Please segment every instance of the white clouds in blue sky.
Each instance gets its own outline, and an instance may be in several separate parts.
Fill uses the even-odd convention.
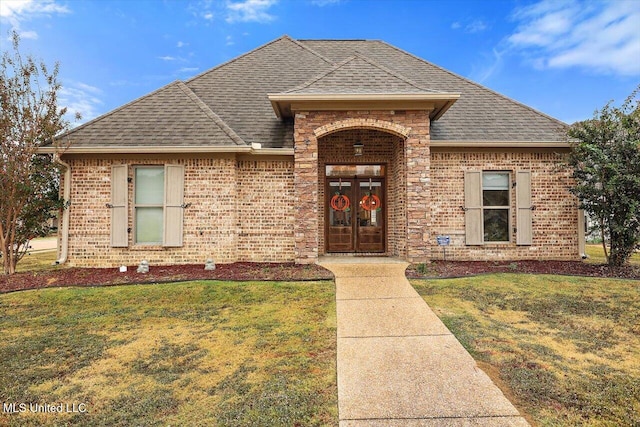
[[[276,17],[269,10],[278,3],[278,0],[201,0],[189,4],[188,8],[196,16],[210,23],[222,18],[228,24],[256,22],[254,23],[268,23],[273,21]]]
[[[227,1],[226,3],[227,15],[225,19],[227,23],[244,22],[252,22],[267,23],[274,20],[275,16],[269,13],[270,8],[277,3],[277,0],[243,0],[241,1]]]
[[[0,19],[5,20],[9,22],[13,30],[19,33],[22,38],[34,40],[38,38],[38,33],[32,29],[24,29],[22,26],[23,22],[27,22],[34,17],[43,16],[50,16],[58,14],[65,14],[70,13],[70,9],[66,6],[58,3],[54,0],[2,0],[0,3]]]
[[[564,120],[583,119],[611,98],[623,99],[640,79],[640,0],[586,1],[577,0],[449,1],[385,0],[154,0],[0,0],[0,39],[5,40],[9,29],[16,29],[25,41],[24,48],[47,58],[62,61],[61,77],[65,86],[64,100],[69,108],[82,108],[85,119],[101,114],[174,80],[181,79],[229,60],[284,34],[297,38],[352,38],[381,39]]]
[[[67,115],[67,119],[73,126],[76,113],[81,114],[83,122],[91,120],[101,114],[100,109],[103,104],[102,98],[103,91],[98,88],[81,82],[71,81],[64,81],[59,93],[59,101],[60,105],[68,109]]]
[[[596,72],[625,75],[640,75],[640,3],[632,0],[601,3],[581,3],[574,1],[546,0],[532,5],[517,9],[512,16],[518,24],[516,31],[507,40],[513,48],[525,51],[534,66],[541,68],[556,68],[579,67]]]
[[[484,21],[480,19],[474,19],[467,23],[465,25],[458,21],[453,22],[450,28],[454,30],[463,29],[464,32],[472,34],[476,33],[480,33],[488,29],[489,29],[489,25]]]

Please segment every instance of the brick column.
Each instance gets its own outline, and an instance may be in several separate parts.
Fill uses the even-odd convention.
[[[297,113],[295,118],[294,139],[294,198],[295,208],[294,212],[295,218],[294,230],[295,236],[295,259],[297,264],[307,264],[316,263],[318,256],[318,145],[317,139],[307,122],[305,113]]]
[[[429,242],[429,230],[431,225],[430,208],[430,151],[429,147],[430,137],[429,131],[430,121],[428,112],[418,111],[407,114],[407,126],[411,127],[411,132],[405,142],[406,181],[407,227],[407,257],[409,262],[423,262],[429,258],[432,242]]]

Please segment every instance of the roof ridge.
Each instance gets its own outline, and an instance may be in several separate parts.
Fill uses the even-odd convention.
[[[408,84],[413,86],[421,90],[430,92],[435,93],[440,93],[443,91],[438,91],[424,87],[414,82],[410,79],[398,72],[390,69],[380,64],[369,58],[360,52],[356,50],[354,55],[358,58],[363,60],[373,66],[378,68],[387,73],[403,81]]]
[[[497,92],[494,90],[483,85],[435,64],[404,50],[382,40],[378,40],[376,41],[390,47],[399,52],[425,63],[464,81],[482,89],[490,92],[506,100],[530,110],[537,114],[542,116],[566,127],[569,124],[562,122],[562,121],[523,103]]]
[[[289,35],[284,35],[283,38],[287,38],[288,39],[297,45],[307,50],[311,53],[315,55],[329,64],[330,64],[334,65],[335,63],[322,55],[299,41],[288,36]]]
[[[316,82],[325,77],[329,74],[339,69],[348,63],[357,58],[353,55],[344,60],[340,62],[335,64],[327,70],[313,77],[299,85],[282,93],[288,93],[300,90],[311,85]]]
[[[176,80],[151,92],[134,99],[106,113],[101,115],[70,130],[60,135],[58,138],[67,137],[75,132],[104,119],[111,116],[120,111],[136,103],[154,95],[175,85],[182,82],[180,80]]]
[[[270,41],[251,50],[245,53],[231,59],[223,63],[208,69],[197,75],[186,80],[184,84],[188,84],[193,81],[207,74],[241,59],[279,41],[284,40],[293,40],[286,34],[282,36]]]
[[[247,145],[245,141],[229,126],[208,106],[184,83],[178,80],[177,84],[184,94],[190,98],[214,123],[238,145]]]
[[[373,41],[379,41],[379,39],[300,39],[298,40],[302,42],[307,41],[344,41],[348,42],[355,41],[368,41],[366,42]]]

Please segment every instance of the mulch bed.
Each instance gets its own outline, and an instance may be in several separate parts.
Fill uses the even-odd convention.
[[[137,266],[129,266],[127,272],[121,273],[118,268],[62,268],[40,272],[18,273],[11,276],[0,275],[0,293],[30,289],[67,286],[105,286],[123,284],[161,283],[194,280],[233,280],[237,281],[252,280],[297,281],[312,280],[333,280],[333,273],[317,265],[296,265],[292,263],[234,263],[217,265],[214,271],[205,271],[202,264],[189,265],[151,266],[148,274],[136,273]],[[462,277],[481,274],[500,273],[524,273],[573,275],[580,276],[640,279],[640,266],[627,266],[615,269],[605,265],[589,264],[581,262],[551,261],[519,261],[487,262],[436,261],[423,265],[413,264],[406,271],[407,278],[439,278]]]
[[[264,280],[287,281],[322,280],[333,279],[333,274],[327,270],[317,265],[296,265],[292,263],[239,263],[217,265],[215,270],[204,270],[204,264],[188,265],[156,266],[151,265],[148,273],[136,273],[137,266],[128,266],[127,272],[121,273],[118,268],[61,268],[54,270],[38,272],[17,273],[11,276],[0,275],[0,293],[19,290],[66,286],[103,286],[123,284],[134,284],[174,282],[192,280]]]
[[[423,265],[413,264],[407,270],[405,275],[409,278],[441,278],[462,277],[482,274],[501,273],[517,273],[550,274],[598,277],[640,279],[640,266],[634,265],[628,265],[623,267],[615,268],[599,264],[590,264],[578,261],[540,261],[529,260],[525,261],[434,261]]]

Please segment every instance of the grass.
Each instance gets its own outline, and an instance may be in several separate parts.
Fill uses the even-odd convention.
[[[606,264],[606,258],[601,244],[589,244],[585,246],[585,251],[588,256],[586,262],[590,263],[599,264]],[[640,265],[640,252],[635,252],[631,257],[629,261],[630,265]]]
[[[543,426],[627,426],[640,425],[640,294],[640,281],[541,275],[497,274],[478,277],[429,281],[417,280],[411,282],[425,300],[486,371],[504,385],[504,390],[516,405],[527,414],[532,424]]]
[[[194,282],[160,285],[135,285],[104,288],[70,288],[29,291],[0,295],[1,328],[4,337],[0,344],[0,398],[1,402],[86,405],[87,413],[40,413],[0,414],[0,425],[112,425],[303,426],[336,425],[337,411],[334,285],[329,281],[314,282]]]
[[[16,267],[17,272],[26,272],[30,271],[34,272],[47,271],[61,268],[65,268],[63,266],[53,265],[57,258],[57,252],[55,251],[43,251],[27,253],[18,263]]]

